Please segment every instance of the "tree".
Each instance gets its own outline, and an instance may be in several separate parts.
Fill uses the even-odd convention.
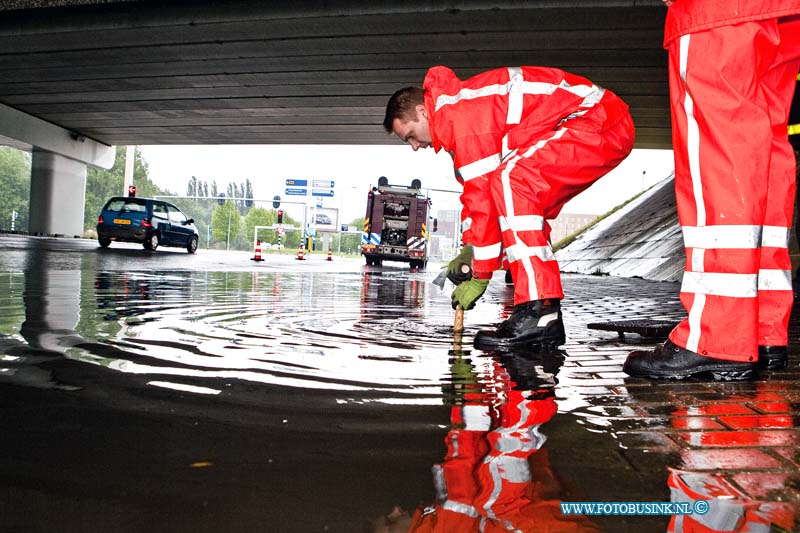
[[[18,215],[14,226],[16,230],[27,230],[29,217],[30,178],[31,170],[31,157],[28,153],[5,147],[0,147],[0,192],[0,228],[10,230],[11,226],[12,211],[16,211]]]
[[[270,226],[276,222],[276,216],[274,212],[260,207],[254,207],[248,212],[244,219],[244,226],[245,238],[251,243],[254,238],[254,231],[255,226]],[[259,234],[259,239],[269,242],[276,242],[277,240],[274,229]]]
[[[233,182],[229,182],[227,187],[227,191],[226,193],[228,198],[229,198],[233,201],[234,205],[238,207],[238,201],[235,200],[239,195],[237,184]]]
[[[192,176],[188,183],[187,190],[187,196],[199,196],[200,189],[197,178],[194,176]]]
[[[356,253],[360,250],[361,240],[361,233],[348,233],[350,232],[341,234],[341,242],[340,246],[342,251],[348,253]],[[350,229],[356,228],[362,231],[364,224],[364,218],[362,217],[352,221],[349,225]]]
[[[212,238],[215,243],[222,243],[222,248],[226,248],[231,247],[236,248],[237,243],[243,241],[240,237],[242,226],[241,216],[233,201],[227,200],[224,205],[216,207],[213,212],[211,220],[211,230]]]
[[[245,197],[245,209],[249,209],[253,207],[253,189],[251,181],[247,178],[246,180],[244,188],[245,189],[244,193]]]

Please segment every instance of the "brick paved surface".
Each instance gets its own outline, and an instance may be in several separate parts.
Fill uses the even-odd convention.
[[[565,275],[564,282],[566,297],[563,304],[568,340],[564,348],[568,356],[558,374],[558,392],[561,411],[574,412],[615,435],[626,458],[634,468],[648,469],[660,461],[666,466],[696,473],[710,484],[725,483],[745,498],[759,502],[771,502],[761,508],[771,514],[773,522],[788,530],[793,530],[792,518],[800,508],[800,418],[800,322],[796,308],[790,326],[789,368],[763,374],[753,382],[723,383],[694,381],[657,381],[629,378],[621,369],[629,350],[653,347],[663,340],[626,333],[623,339],[615,332],[593,330],[586,327],[588,323],[619,320],[643,319],[676,321],[685,315],[678,301],[679,284],[631,279]]]

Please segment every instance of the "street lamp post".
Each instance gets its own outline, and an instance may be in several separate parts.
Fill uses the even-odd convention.
[[[229,249],[230,234],[231,218],[231,214],[229,209],[228,224],[227,232],[226,245],[226,251],[230,250]]]

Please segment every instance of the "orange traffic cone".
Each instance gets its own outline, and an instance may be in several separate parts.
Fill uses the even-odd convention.
[[[330,245],[328,250],[327,257],[327,261],[332,261],[332,251]]]
[[[304,260],[304,247],[302,242],[301,242],[298,250],[298,254],[296,258],[298,260]]]
[[[251,260],[259,262],[263,260],[261,256],[261,243],[258,239],[255,247],[254,256]]]

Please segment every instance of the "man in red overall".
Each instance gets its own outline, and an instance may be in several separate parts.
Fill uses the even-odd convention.
[[[493,272],[501,267],[502,252],[506,254],[514,284],[514,310],[496,331],[480,331],[475,338],[476,347],[487,349],[554,347],[566,341],[560,307],[563,294],[558,266],[550,246],[548,220],[556,217],[565,203],[618,165],[632,150],[635,130],[626,104],[614,94],[584,78],[557,69],[538,67],[511,67],[492,70],[462,81],[447,67],[439,66],[429,69],[422,88],[410,87],[397,91],[389,101],[383,126],[416,150],[423,148],[445,149],[453,156],[457,179],[462,183],[462,228],[465,250],[448,266],[449,278],[459,284],[452,295],[453,307],[472,308],[485,291]],[[472,266],[472,276],[467,279],[458,276],[462,262]]]
[[[632,376],[655,378],[681,378],[711,375],[715,379],[734,380],[751,378],[759,365],[771,369],[783,368],[787,360],[787,327],[793,300],[788,242],[795,191],[795,159],[788,138],[788,116],[800,60],[800,0],[669,0],[664,43],[669,52],[669,69],[677,206],[685,243],[686,263],[680,298],[689,315],[671,333],[667,342],[656,350],[631,352],[623,369]]]

